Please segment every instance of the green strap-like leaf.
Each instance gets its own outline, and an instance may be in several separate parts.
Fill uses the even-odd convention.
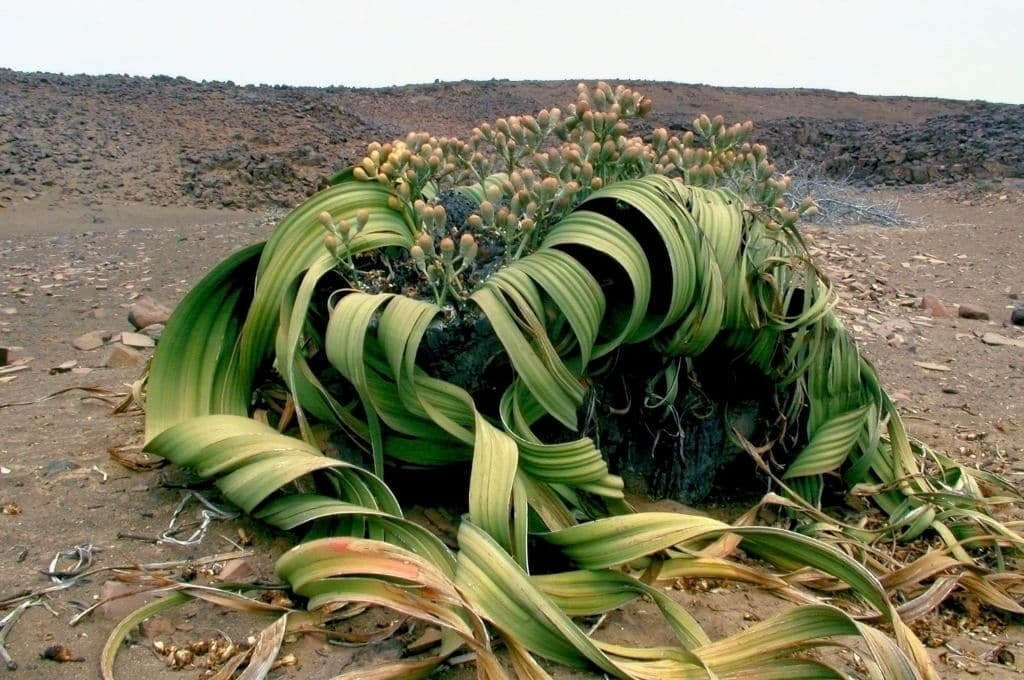
[[[556,368],[542,358],[530,343],[542,332],[536,319],[524,331],[520,321],[517,316],[523,310],[513,311],[498,287],[484,286],[474,292],[471,299],[478,305],[487,318],[495,334],[501,342],[518,374],[534,396],[550,415],[570,429],[576,429],[576,410],[582,402],[583,391],[579,383],[573,391],[565,389],[571,377],[564,365]],[[558,373],[561,377],[554,376],[553,371]]]
[[[821,474],[838,469],[845,461],[856,444],[865,425],[865,417],[869,409],[865,406],[832,418],[825,423],[815,432],[807,445],[787,467],[783,479]]]
[[[517,557],[521,567],[526,568],[526,554],[517,554],[510,524],[510,517],[513,510],[512,494],[518,463],[518,448],[514,440],[503,433],[477,414],[476,421],[476,442],[473,452],[473,461],[469,489],[469,516],[472,521],[491,536],[506,552]]]
[[[542,250],[511,264],[510,268],[520,269],[538,283],[551,298],[555,308],[564,315],[576,335],[580,356],[580,363],[583,368],[589,363],[606,306],[604,294],[595,278],[583,265],[563,251],[552,248]]]
[[[155,353],[149,370],[146,411],[146,441],[150,440],[171,426],[192,417],[220,412],[247,415],[247,393],[235,399],[222,399],[226,381],[226,371],[238,337],[238,329],[249,307],[257,261],[263,249],[262,243],[244,249],[227,258],[199,282],[185,297],[172,314]]]
[[[649,263],[639,242],[616,222],[600,214],[580,210],[569,215],[550,230],[541,245],[542,249],[555,248],[574,256],[580,251],[592,251],[591,256],[612,269],[603,271],[590,269],[591,273],[600,281],[610,305],[601,330],[605,340],[594,349],[594,359],[615,349],[635,336],[643,335],[649,331],[640,327],[647,321],[649,325],[657,325],[654,321],[646,319],[651,292],[651,273]],[[606,276],[617,285],[628,284],[632,290],[612,289],[602,279]],[[624,281],[620,278],[620,272],[626,276]]]

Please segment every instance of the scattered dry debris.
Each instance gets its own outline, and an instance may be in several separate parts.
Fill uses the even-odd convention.
[[[40,655],[40,658],[61,663],[76,662],[84,662],[85,658],[74,653],[67,645],[61,644],[56,644],[47,647]]]
[[[5,615],[0,621],[0,660],[4,661],[5,667],[9,670],[18,670],[18,665],[6,648],[6,638],[17,621],[26,610],[31,607],[43,604],[43,600],[36,596],[30,596],[25,598],[10,612]]]
[[[947,365],[930,362],[922,362],[914,361],[913,365],[926,370],[940,372],[947,372],[951,371],[951,367]]]
[[[166,459],[154,456],[142,451],[140,445],[128,445],[122,446],[112,447],[108,449],[109,455],[113,460],[129,470],[138,471],[153,470],[161,467],[167,464]]]
[[[56,366],[49,369],[49,374],[52,375],[69,372],[78,365],[77,360],[67,360]]]

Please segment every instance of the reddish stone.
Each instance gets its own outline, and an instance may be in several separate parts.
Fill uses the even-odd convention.
[[[931,316],[935,318],[948,318],[951,316],[946,308],[935,294],[927,293],[921,299],[920,307],[928,311]]]

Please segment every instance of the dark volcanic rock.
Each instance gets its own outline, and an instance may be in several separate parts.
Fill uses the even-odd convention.
[[[955,181],[970,177],[978,179],[993,179],[1005,177],[1024,177],[1024,154],[1020,153],[1020,140],[1024,138],[1024,106],[971,102],[967,113],[936,115],[917,122],[895,124],[844,119],[828,119],[796,117],[755,122],[755,140],[766,144],[780,169],[787,170],[798,165],[834,178],[844,178],[871,185],[892,185]]]
[[[1020,326],[1024,326],[1024,304],[1016,304],[1012,310],[1011,315],[1011,323]]]
[[[535,112],[542,107],[565,106],[574,99],[574,82],[512,82],[500,80],[379,88],[248,86],[165,77],[70,76],[0,70],[0,206],[46,194],[90,204],[107,201],[245,208],[290,207],[317,190],[338,170],[358,161],[370,141],[394,139],[416,129],[439,135],[466,135],[474,125],[502,116]],[[867,97],[817,90],[764,90],[648,82],[635,85],[656,100],[652,117],[635,125],[642,136],[659,126],[683,131],[697,113],[722,114],[731,120],[754,119],[756,140],[766,143],[784,171],[799,163],[810,170],[863,183],[889,185],[1024,176],[1024,158],[1017,141],[1024,137],[1024,106],[914,98]]]

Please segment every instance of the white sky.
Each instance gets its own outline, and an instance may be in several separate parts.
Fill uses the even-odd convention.
[[[763,87],[817,87],[868,94],[932,96],[1024,103],[1024,0],[634,0],[571,2],[552,0],[359,0],[271,2],[267,1],[129,1],[0,0],[0,66],[18,70],[99,74],[166,75],[247,83],[376,86],[468,79],[636,79]]]

